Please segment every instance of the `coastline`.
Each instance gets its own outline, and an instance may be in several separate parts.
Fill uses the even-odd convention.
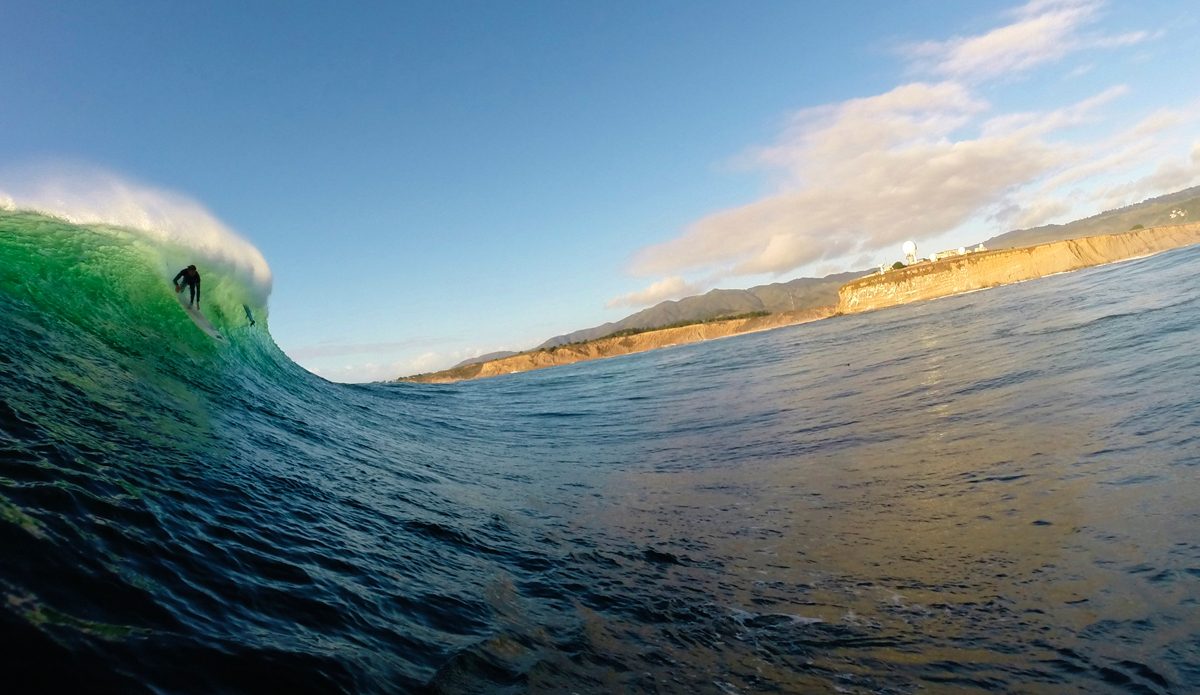
[[[630,336],[604,339],[529,352],[486,362],[482,362],[433,373],[400,378],[395,381],[406,382],[443,384],[533,370],[585,361],[614,357],[672,346],[699,342],[800,324],[827,318],[835,314],[835,307],[831,305],[758,317],[696,324],[680,327],[648,331]]]
[[[839,289],[838,312],[844,314],[858,313],[974,291],[1151,255],[1200,242],[1200,223],[1144,229],[1122,233],[1072,239],[1010,249],[980,252],[917,264],[852,281]]]
[[[443,384],[490,377],[624,355],[784,327],[852,313],[859,313],[975,291],[1147,256],[1200,243],[1200,222],[1051,242],[1030,246],[974,253],[914,265],[856,279],[840,287],[838,304],[744,319],[736,319],[647,331],[636,335],[563,345],[431,373],[398,378],[397,382]]]

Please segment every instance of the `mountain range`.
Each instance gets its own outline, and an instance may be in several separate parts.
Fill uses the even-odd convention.
[[[1137,225],[1147,228],[1200,221],[1200,185],[1085,218],[1060,225],[1054,224],[1008,232],[984,241],[984,245],[990,249],[1006,249],[1077,238],[1124,232]]]
[[[684,321],[700,321],[717,317],[759,312],[777,313],[837,304],[839,286],[870,271],[851,271],[827,276],[823,278],[798,278],[788,282],[767,284],[746,289],[715,289],[703,294],[676,300],[667,300],[617,321],[552,337],[533,349],[548,348],[566,344],[594,340],[624,329],[656,328]],[[510,350],[482,355],[459,363],[456,367],[508,357],[519,353]]]
[[[836,304],[840,286],[872,271],[862,270],[829,275],[822,278],[799,278],[787,282],[762,285],[743,290],[714,289],[704,294],[662,302],[617,321],[552,337],[535,348],[539,349],[600,338],[624,329],[635,328],[640,329],[660,327],[683,321],[695,321],[760,311],[775,313]],[[983,241],[988,249],[1004,249],[1127,231],[1136,226],[1152,227],[1200,221],[1200,185],[1064,224],[1054,224],[1011,231]],[[457,367],[520,354],[511,350],[486,354],[460,362]]]

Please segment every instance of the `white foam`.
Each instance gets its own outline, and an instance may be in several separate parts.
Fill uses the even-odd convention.
[[[218,264],[223,270],[237,274],[256,295],[253,300],[264,306],[273,285],[272,272],[260,251],[219,220],[200,203],[182,194],[128,181],[108,172],[71,165],[55,165],[34,173],[24,172],[18,177],[8,170],[0,183],[0,208],[31,210],[55,216],[75,224],[103,224],[125,228],[137,232],[150,241],[182,247],[197,256],[200,264]]]

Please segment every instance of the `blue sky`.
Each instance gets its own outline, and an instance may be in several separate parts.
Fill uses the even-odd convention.
[[[270,322],[277,341],[296,361],[331,379],[370,380],[441,368],[482,351],[528,348],[554,335],[616,319],[652,302],[719,287],[738,287],[863,267],[895,259],[905,237],[931,251],[977,241],[1010,228],[1070,219],[1200,182],[1200,15],[1192,2],[848,2],[464,3],[67,3],[10,1],[0,4],[0,172],[0,191],[21,171],[87,166],[141,185],[189,197],[260,250],[274,275]]]

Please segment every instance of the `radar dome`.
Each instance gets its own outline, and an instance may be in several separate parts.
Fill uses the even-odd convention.
[[[917,247],[914,241],[906,241],[903,245],[903,252],[906,256],[915,254]]]

